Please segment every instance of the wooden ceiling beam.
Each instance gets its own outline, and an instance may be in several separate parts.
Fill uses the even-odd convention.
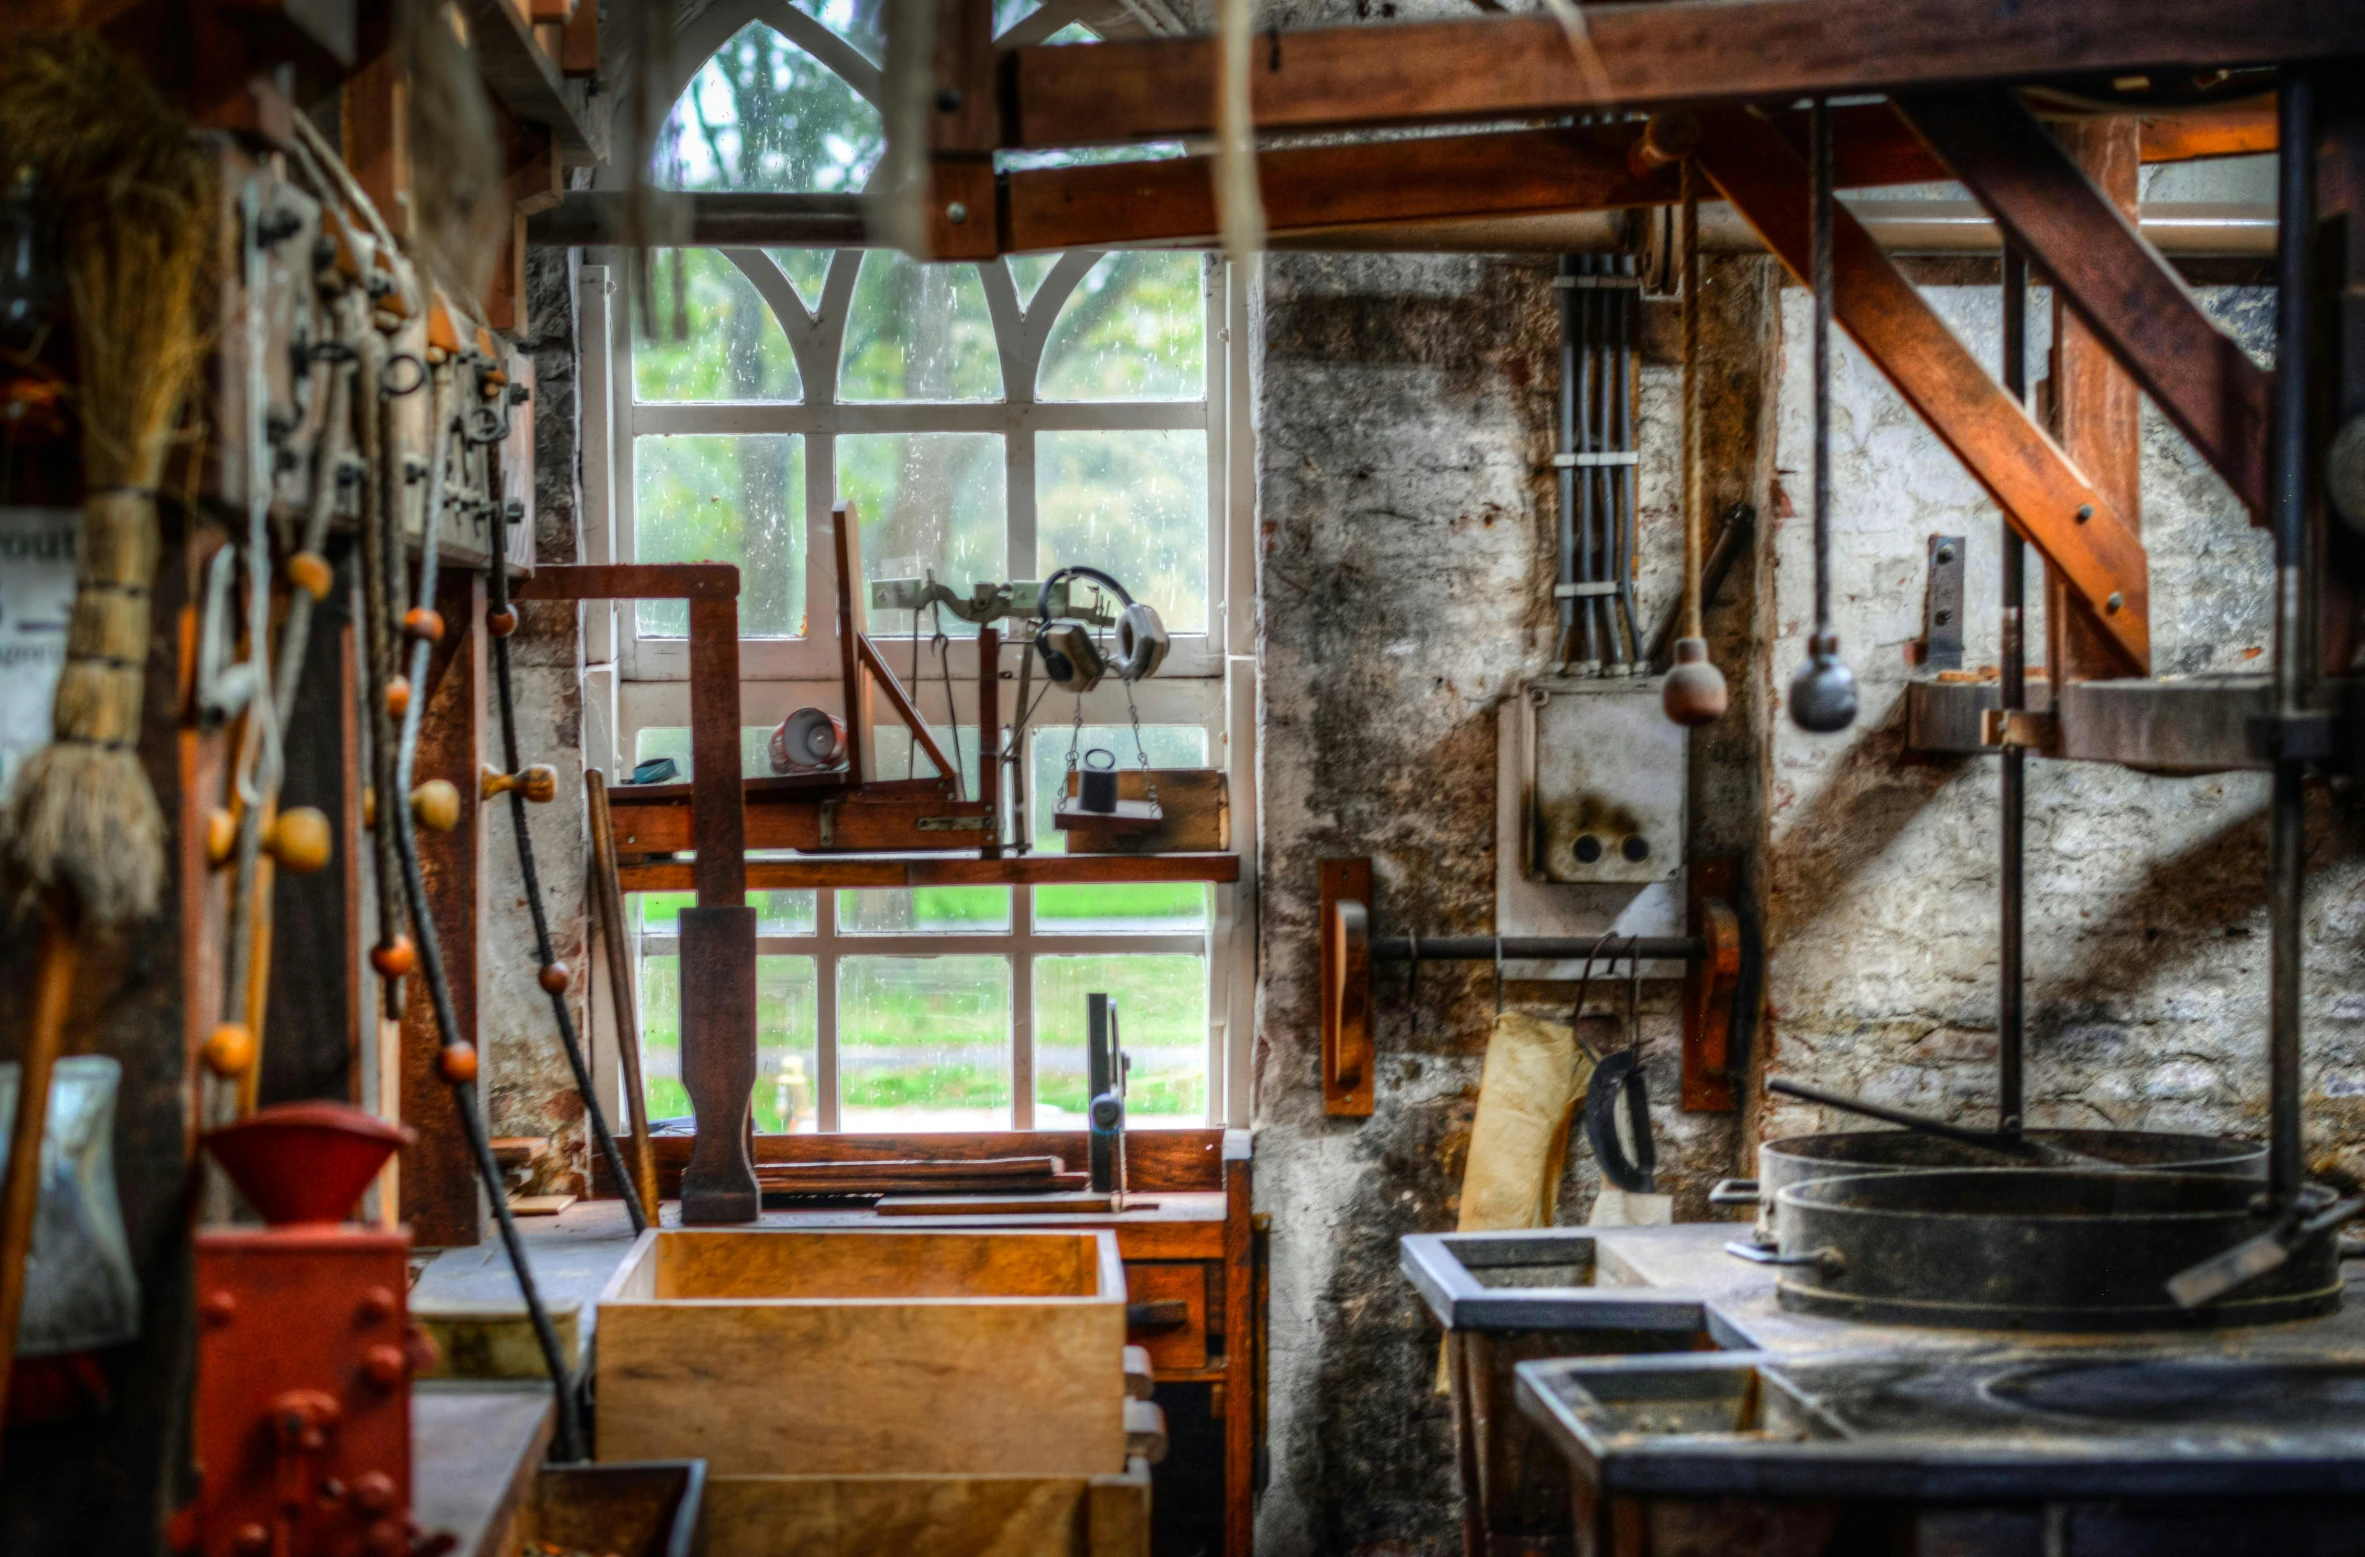
[[[1806,96],[2178,69],[2205,69],[2365,54],[2365,8],[2347,0],[2285,0],[2269,8],[2228,0],[2027,0],[2008,8],[1980,0],[1663,0],[1584,7],[1604,90],[1591,85],[1556,21],[1543,14],[1270,33],[1258,40],[1251,88],[1261,130],[1329,130],[1723,102],[1791,102]],[[1023,48],[1005,56],[1003,146],[1033,148],[1169,140],[1212,133],[1215,42],[1198,37]]]

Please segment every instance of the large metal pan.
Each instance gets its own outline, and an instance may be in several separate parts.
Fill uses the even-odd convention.
[[[2222,1326],[2277,1322],[2333,1312],[2341,1299],[2337,1234],[2330,1229],[2298,1239],[2287,1261],[2210,1302],[2181,1308],[2166,1290],[2169,1279],[2279,1225],[2251,1180],[2220,1175],[2065,1169],[1971,1169],[1918,1171],[1819,1179],[1784,1190],[1778,1198],[1778,1252],[1757,1256],[1782,1267],[1777,1296],[1786,1310],[1849,1320],[1937,1327],[2091,1332]]]
[[[1758,1241],[1773,1242],[1777,1197],[1788,1187],[1822,1178],[1946,1168],[1999,1168],[2015,1166],[2005,1153],[1909,1130],[1856,1130],[1777,1138],[1758,1147],[1758,1179],[1727,1179],[1715,1187],[1710,1203],[1722,1206],[1755,1205]],[[2110,1129],[2060,1129],[2026,1131],[2031,1142],[2127,1169],[2264,1179],[2266,1168],[2265,1144],[2236,1137]]]

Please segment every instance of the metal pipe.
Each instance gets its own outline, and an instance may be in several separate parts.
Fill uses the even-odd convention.
[[[2305,68],[2285,67],[2278,87],[2279,229],[2274,441],[2275,493],[2272,533],[2276,569],[2275,664],[2278,716],[2287,723],[2307,711],[2309,660],[2304,606],[2311,313],[2315,227],[2313,175],[2314,79]],[[2285,1203],[2301,1192],[2304,1171],[2301,1079],[2301,917],[2304,905],[2303,764],[2283,742],[2276,746],[2270,821],[2270,1188]]]
[[[1636,653],[1631,672],[1646,675],[1654,668],[1643,648],[1633,589],[1633,576],[1638,556],[1636,464],[1626,463],[1612,473],[1620,547],[1615,576],[1617,605]],[[1633,380],[1633,335],[1639,280],[1635,257],[1627,254],[1615,262],[1623,283],[1616,293],[1615,374],[1620,450],[1631,453],[1637,448]]]
[[[1419,962],[1521,960],[1575,961],[1591,957],[1604,963],[1640,957],[1644,960],[1697,960],[1706,954],[1702,938],[1685,936],[1593,937],[1498,937],[1484,935],[1448,937],[1372,937],[1368,953],[1374,961],[1415,961]]]
[[[2017,1135],[2025,1120],[2025,982],[2024,978],[2025,752],[2019,745],[2002,747],[1999,806],[2000,862],[1998,1032],[1998,1124],[2002,1133]],[[2001,706],[2006,712],[2024,709],[2026,700],[2024,626],[2025,543],[2006,517],[2001,524]],[[2026,401],[2027,260],[2018,246],[2006,245],[2002,268],[2003,385],[2016,402]]]
[[[1559,386],[1555,452],[1562,457],[1555,472],[1558,504],[1559,565],[1555,582],[1562,587],[1573,586],[1577,579],[1575,513],[1575,468],[1566,459],[1574,453],[1576,370],[1576,290],[1571,283],[1577,274],[1575,256],[1563,255],[1559,262],[1555,288],[1559,319]],[[1564,672],[1573,653],[1577,604],[1576,596],[1564,592],[1558,600],[1559,636],[1553,658]]]
[[[1812,343],[1814,478],[1813,485],[1814,623],[1807,661],[1791,681],[1789,703],[1794,724],[1811,733],[1834,733],[1853,724],[1858,706],[1855,678],[1839,657],[1839,645],[1832,618],[1830,538],[1831,470],[1830,414],[1831,336],[1834,284],[1833,223],[1833,148],[1829,100],[1817,99],[1811,110],[1811,206],[1813,309]]]
[[[1581,285],[1594,271],[1594,256],[1578,259],[1571,317],[1577,322],[1572,351],[1577,366],[1576,387],[1571,407],[1570,446],[1573,459],[1594,451],[1591,408],[1594,392],[1594,354],[1592,350],[1591,289]],[[1577,496],[1576,587],[1582,592],[1594,582],[1594,485],[1589,468],[1580,466],[1573,471]],[[1581,592],[1576,599],[1583,656],[1577,667],[1584,676],[1599,674],[1601,654],[1590,593]]]

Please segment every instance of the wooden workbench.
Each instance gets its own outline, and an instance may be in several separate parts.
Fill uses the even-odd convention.
[[[1264,1316],[1246,1131],[1142,1131],[1130,1138],[1130,1204],[1125,1210],[883,1216],[865,1205],[763,1211],[758,1226],[768,1228],[1112,1228],[1128,1276],[1128,1340],[1148,1350],[1158,1383],[1205,1387],[1222,1435],[1223,1553],[1243,1557],[1252,1552],[1256,1461],[1264,1417],[1260,1361]],[[520,1223],[537,1280],[548,1301],[582,1303],[583,1346],[594,1345],[596,1296],[633,1244],[629,1221],[619,1200],[581,1200],[555,1217]],[[1029,1134],[975,1137],[758,1136],[758,1161],[865,1155],[1013,1155],[1047,1149],[1083,1161],[1074,1137]],[[515,1289],[498,1243],[441,1252],[418,1280],[415,1296],[495,1307],[515,1302]],[[661,1137],[665,1192],[672,1193],[689,1142]],[[1185,1468],[1171,1460],[1159,1475],[1169,1483]],[[662,1222],[676,1226],[679,1206],[668,1201]],[[975,1197],[1006,1206],[1013,1196]]]

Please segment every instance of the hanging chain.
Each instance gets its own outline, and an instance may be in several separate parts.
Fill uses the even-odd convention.
[[[1128,708],[1128,713],[1138,760],[1144,774],[1146,798],[1153,807],[1158,803],[1157,789],[1143,740],[1138,709],[1135,703],[1132,681],[1124,681],[1124,686]]]
[[[1079,767],[1079,748],[1084,725],[1083,697],[1080,691],[1076,696],[1070,746],[1067,753],[1066,766],[1071,773]]]

